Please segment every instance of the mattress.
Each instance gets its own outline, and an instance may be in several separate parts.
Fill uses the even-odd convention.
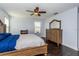
[[[19,36],[19,38],[16,43],[15,49],[20,49],[24,48],[35,47],[45,45],[45,44],[44,40],[36,35],[32,34],[23,34]]]

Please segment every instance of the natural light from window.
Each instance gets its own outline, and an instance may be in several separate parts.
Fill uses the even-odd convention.
[[[41,23],[38,21],[36,21],[35,24],[35,33],[40,33],[41,27]]]

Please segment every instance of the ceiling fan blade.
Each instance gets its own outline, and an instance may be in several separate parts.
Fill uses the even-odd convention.
[[[38,16],[41,16],[39,13]]]
[[[33,12],[34,11],[28,10],[25,11],[29,12]]]
[[[46,13],[46,11],[39,11],[39,13]]]

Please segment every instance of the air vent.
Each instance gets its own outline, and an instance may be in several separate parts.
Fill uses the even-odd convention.
[[[55,12],[54,15],[57,15],[58,13],[59,12]]]

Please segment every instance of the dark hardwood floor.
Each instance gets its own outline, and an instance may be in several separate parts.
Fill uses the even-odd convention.
[[[57,47],[56,45],[57,44],[49,41],[47,42],[48,46],[48,56],[78,56],[79,54],[79,52],[72,49],[68,47],[61,45],[59,46],[61,47]],[[42,56],[44,55],[39,55]]]
[[[61,45],[59,46],[61,47],[57,47],[56,45],[57,44],[49,41],[47,42],[48,44],[48,56],[78,56],[79,54],[79,52],[72,49],[68,47]]]

